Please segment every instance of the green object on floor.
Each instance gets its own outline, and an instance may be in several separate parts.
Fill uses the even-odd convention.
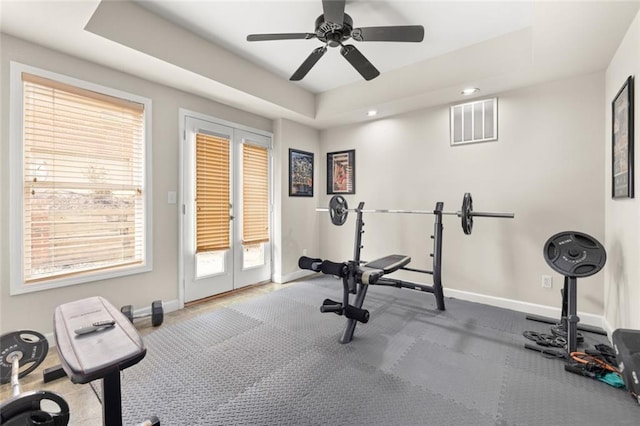
[[[619,388],[624,388],[625,386],[621,376],[619,373],[612,372],[601,375],[597,379],[608,384],[611,386]]]

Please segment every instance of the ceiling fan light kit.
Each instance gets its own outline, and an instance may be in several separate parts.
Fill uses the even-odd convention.
[[[400,26],[385,26],[353,28],[353,19],[344,12],[346,0],[322,0],[323,12],[315,21],[315,33],[292,33],[252,34],[247,36],[247,42],[260,41],[306,39],[315,38],[326,44],[313,50],[310,54],[289,79],[293,81],[301,81],[326,52],[328,47],[336,47],[341,46],[340,53],[356,70],[366,80],[371,80],[377,77],[380,73],[370,61],[352,44],[343,44],[350,38],[359,42],[421,42],[424,38],[424,27],[420,25]]]

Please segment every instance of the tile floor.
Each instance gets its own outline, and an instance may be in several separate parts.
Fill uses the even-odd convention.
[[[42,374],[44,369],[60,364],[55,348],[50,348],[48,356],[38,368],[26,376],[20,379],[21,391],[46,390],[60,394],[70,406],[71,416],[69,426],[90,426],[102,424],[102,407],[97,397],[89,384],[79,385],[71,383],[68,379],[64,378],[48,383],[44,383]],[[206,312],[224,307],[263,294],[278,290],[292,283],[284,284],[267,283],[250,287],[188,306],[181,310],[165,314],[164,321],[161,327],[171,325]],[[136,320],[136,326],[143,336],[155,330],[151,323],[150,318]],[[0,402],[12,396],[12,389],[10,384],[0,385]]]

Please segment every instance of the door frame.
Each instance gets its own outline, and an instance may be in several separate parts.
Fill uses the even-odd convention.
[[[178,140],[179,150],[178,191],[178,200],[177,208],[179,227],[179,233],[178,238],[179,242],[178,259],[178,295],[180,308],[183,308],[185,303],[185,277],[183,253],[184,253],[184,222],[185,218],[184,181],[184,151],[187,138],[185,124],[187,117],[208,121],[215,124],[221,125],[271,138],[270,150],[271,154],[270,163],[270,180],[269,184],[270,192],[270,216],[271,220],[270,229],[270,239],[269,244],[271,253],[270,270],[270,278],[273,279],[274,261],[273,245],[274,231],[273,221],[274,201],[275,197],[274,190],[274,182],[273,133],[268,131],[261,130],[194,111],[184,108],[179,108],[178,114],[179,130]]]

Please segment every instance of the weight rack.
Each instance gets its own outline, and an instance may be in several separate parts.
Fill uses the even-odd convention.
[[[380,285],[404,288],[431,293],[435,296],[436,300],[437,309],[441,311],[445,310],[444,294],[443,293],[441,270],[442,254],[442,240],[443,226],[442,222],[443,202],[437,202],[433,213],[435,217],[432,239],[433,239],[433,252],[431,255],[433,259],[433,267],[432,271],[403,267],[401,269],[409,271],[428,274],[433,276],[433,285],[428,285],[382,277],[377,281],[375,285]],[[364,208],[364,202],[360,202],[357,211],[355,231],[353,262],[358,265],[366,262],[361,261],[362,238],[364,223],[363,218]],[[369,285],[367,284],[349,282],[349,288],[358,290],[351,292],[357,295],[352,306],[361,310]],[[346,325],[339,343],[349,343],[352,339],[357,324],[357,320],[353,318],[348,318]],[[355,280],[352,276],[349,280]]]

